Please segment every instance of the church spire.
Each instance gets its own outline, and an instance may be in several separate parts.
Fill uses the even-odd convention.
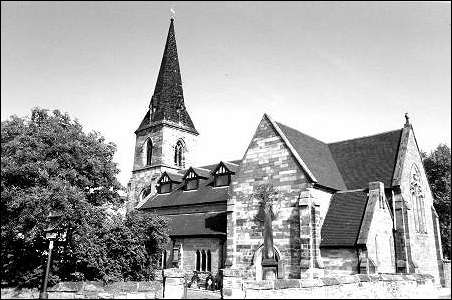
[[[162,121],[168,121],[174,123],[194,132],[197,133],[193,123],[185,107],[179,63],[174,28],[174,19],[172,16],[170,23],[165,47],[156,84],[150,105],[150,109],[148,118],[151,123]]]

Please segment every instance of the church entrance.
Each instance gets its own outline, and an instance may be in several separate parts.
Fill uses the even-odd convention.
[[[253,264],[255,267],[256,281],[260,281],[263,280],[262,262],[263,258],[263,250],[264,248],[262,244],[256,251],[254,255]],[[275,258],[278,263],[278,267],[276,276],[278,279],[278,272],[280,272],[280,254],[278,250],[274,247],[273,247],[275,255]]]

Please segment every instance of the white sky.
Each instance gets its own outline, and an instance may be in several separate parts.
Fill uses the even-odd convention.
[[[200,134],[194,164],[199,165],[241,158],[264,112],[268,113],[276,120],[326,142],[343,140],[401,128],[404,122],[404,113],[409,112],[420,148],[428,152],[441,143],[451,144],[451,30],[450,3],[314,2],[157,2],[1,2],[1,121],[12,115],[26,116],[34,106],[63,111],[78,119],[87,130],[97,130],[119,147],[115,159],[121,171],[119,179],[125,186],[131,174],[135,139],[134,133],[145,113],[154,89],[169,24],[170,8],[174,6],[176,13],[175,27],[186,106]]]

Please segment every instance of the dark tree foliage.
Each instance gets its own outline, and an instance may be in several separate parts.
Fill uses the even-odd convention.
[[[81,125],[76,121],[71,120],[69,116],[56,110],[51,113],[44,109],[34,108],[29,118],[21,118],[14,116],[1,123],[1,245],[2,285],[17,286],[39,286],[42,276],[48,242],[43,231],[47,226],[46,217],[52,209],[62,212],[62,219],[68,226],[68,237],[66,242],[57,242],[54,249],[51,283],[60,280],[100,280],[109,281],[134,279],[138,280],[149,279],[156,257],[167,238],[165,219],[155,216],[147,216],[135,213],[129,215],[124,219],[116,214],[107,213],[106,206],[118,207],[123,201],[117,192],[122,188],[116,178],[118,170],[112,159],[117,147],[112,143],[106,143],[104,138],[97,132],[84,133]]]
[[[450,259],[451,255],[451,150],[446,144],[441,144],[429,154],[423,153],[423,161],[434,199],[434,205],[439,217],[440,231],[443,250],[443,256]]]

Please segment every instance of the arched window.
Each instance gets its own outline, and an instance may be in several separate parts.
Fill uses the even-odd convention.
[[[207,252],[207,271],[211,272],[211,252],[209,249]]]
[[[151,139],[148,139],[146,143],[146,165],[151,165],[152,153],[153,148]]]
[[[174,162],[176,166],[180,167],[184,167],[184,146],[182,142],[182,141],[179,140],[176,144],[175,149],[174,158]]]
[[[201,269],[202,271],[206,271],[206,253],[203,249],[201,252]]]
[[[416,231],[420,233],[426,233],[425,207],[424,199],[425,195],[423,191],[420,173],[416,165],[413,165],[411,172],[410,185],[411,202],[413,207],[415,226]]]
[[[199,271],[200,271],[200,265],[201,259],[201,255],[199,250],[197,250],[196,253],[196,270]]]

